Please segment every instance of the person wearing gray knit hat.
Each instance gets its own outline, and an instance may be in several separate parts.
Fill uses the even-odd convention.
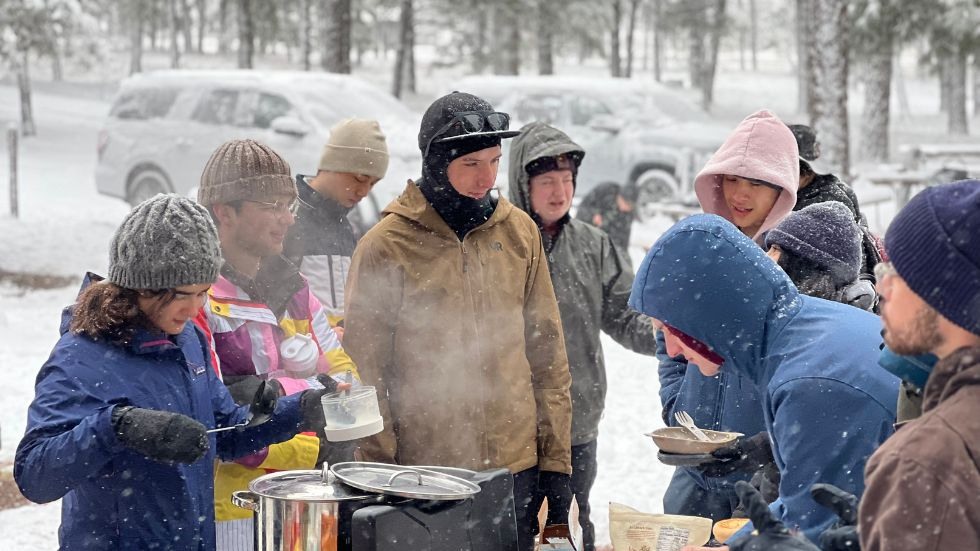
[[[765,241],[769,256],[775,260],[803,294],[851,305],[864,310],[873,311],[877,304],[877,296],[872,282],[859,277],[862,258],[862,233],[846,206],[835,200],[811,205],[790,214],[766,234]]]
[[[312,176],[297,174],[296,183],[299,194],[296,224],[289,230],[285,244],[285,256],[298,265],[307,278],[314,293],[328,313],[331,323],[341,325],[345,307],[345,285],[354,249],[359,237],[367,228],[362,225],[355,227],[347,216],[351,210],[370,193],[375,184],[385,176],[389,159],[386,139],[377,121],[352,118],[339,122],[331,131],[329,142],[325,147],[316,174]]]
[[[215,281],[222,261],[216,229],[207,210],[192,200],[173,194],[160,194],[137,205],[125,218],[113,237],[110,247],[108,281],[124,288],[140,290],[159,290],[206,283],[210,284]]]
[[[835,284],[839,286],[852,282],[858,277],[861,264],[861,233],[850,212],[845,205],[835,201],[830,201],[811,205],[787,215],[778,225],[767,233],[765,240],[767,248],[778,246],[781,250],[810,261],[817,267],[830,273]]]

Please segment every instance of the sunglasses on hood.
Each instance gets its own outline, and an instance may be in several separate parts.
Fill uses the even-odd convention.
[[[509,130],[510,117],[507,113],[478,111],[459,112],[448,122],[435,132],[427,145],[422,158],[427,157],[432,144],[446,142],[479,136],[497,136],[504,138],[516,136],[520,132]]]

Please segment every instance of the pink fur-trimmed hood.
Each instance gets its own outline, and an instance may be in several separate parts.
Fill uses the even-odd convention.
[[[791,130],[769,110],[761,110],[748,116],[739,124],[696,177],[694,186],[697,197],[704,212],[719,215],[731,221],[733,216],[724,200],[721,185],[724,174],[765,181],[783,189],[772,209],[753,239],[761,245],[761,239],[765,232],[777,225],[781,219],[790,213],[795,205],[799,180],[799,162],[797,143]]]

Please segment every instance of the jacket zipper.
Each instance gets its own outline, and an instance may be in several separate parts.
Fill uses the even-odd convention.
[[[462,256],[462,269],[463,273],[466,273],[468,268],[467,263],[467,251],[464,244],[460,241],[460,245]]]

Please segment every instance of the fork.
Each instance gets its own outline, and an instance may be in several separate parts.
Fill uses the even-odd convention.
[[[679,424],[691,432],[698,440],[708,442],[712,440],[700,429],[695,425],[693,420],[687,412],[681,411],[675,413],[675,418]]]

